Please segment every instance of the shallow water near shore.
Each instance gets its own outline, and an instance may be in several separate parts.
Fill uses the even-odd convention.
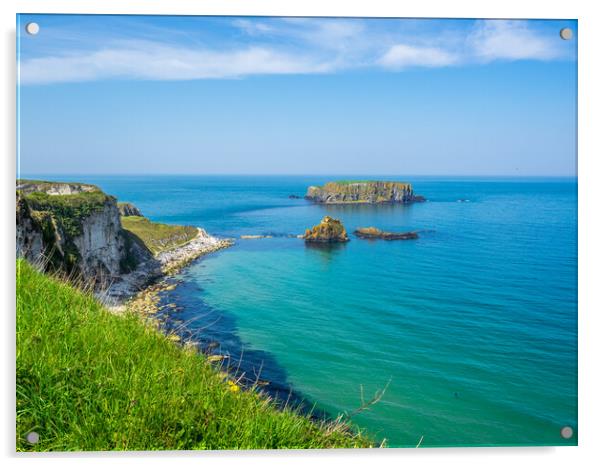
[[[220,343],[215,351],[230,355],[231,364],[240,366],[249,378],[269,381],[272,393],[282,398],[290,391],[332,415],[357,409],[362,388],[366,399],[389,384],[381,402],[352,418],[356,424],[390,446],[415,446],[422,438],[422,446],[504,445],[574,445],[577,434],[577,179],[377,177],[412,182],[416,193],[424,195],[430,202],[408,205],[319,206],[288,195],[302,196],[309,185],[340,178],[336,176],[263,177],[229,176],[34,176],[38,178],[95,183],[121,201],[134,202],[152,221],[199,226],[217,236],[272,235],[263,239],[238,240],[233,247],[198,260],[175,277],[183,282],[162,299],[177,304],[166,313],[167,325],[197,337],[205,346]],[[318,223],[325,214],[341,219],[350,234],[357,227],[373,226],[389,231],[419,231],[420,239],[405,241],[369,241],[351,237],[351,242],[333,247],[312,248],[293,236]],[[576,436],[566,441],[559,433],[565,425],[573,427]]]

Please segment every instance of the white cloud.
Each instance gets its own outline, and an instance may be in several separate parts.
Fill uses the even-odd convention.
[[[38,84],[109,79],[186,80],[221,78],[235,78],[253,75],[329,73],[342,70],[374,67],[393,72],[399,72],[412,67],[426,67],[431,68],[483,63],[495,60],[547,60],[561,57],[558,37],[548,37],[543,32],[532,29],[527,21],[484,20],[476,22],[473,28],[428,30],[412,29],[412,35],[408,34],[405,23],[388,23],[385,28],[376,20],[284,18],[280,19],[234,19],[230,24],[248,36],[241,39],[240,34],[222,35],[228,41],[199,42],[200,36],[162,30],[161,37],[172,42],[105,39],[101,48],[96,45],[99,41],[87,43],[88,49],[82,49],[79,39],[66,46],[64,41],[46,45],[37,57],[20,60],[21,84]],[[145,37],[159,34],[155,29],[145,34],[142,28],[136,33]]]
[[[530,28],[526,21],[493,20],[483,20],[476,23],[474,27],[462,41],[460,36],[448,37],[447,44],[437,40],[433,37],[430,44],[426,45],[394,44],[376,61],[381,65],[392,70],[401,70],[408,67],[443,67],[453,65],[480,63],[485,63],[496,60],[550,60],[562,57],[558,36],[547,36]]]
[[[256,35],[265,34],[273,31],[273,27],[263,22],[249,20],[247,19],[237,19],[232,22],[233,25],[241,30],[246,33],[253,36]]]
[[[415,46],[404,44],[397,44],[390,47],[378,61],[379,64],[386,68],[395,69],[402,69],[408,67],[440,67],[452,65],[457,62],[457,58],[454,54],[439,48],[433,47]]]
[[[337,48],[343,47],[350,42],[354,42],[356,39],[365,41],[369,39],[369,36],[365,34],[365,28],[363,23],[358,21],[340,20],[318,20],[296,19],[292,18],[287,22],[290,24],[301,26],[297,32],[298,36],[308,41],[321,45],[322,47]]]
[[[467,42],[476,58],[486,61],[501,60],[522,60],[526,59],[541,60],[548,60],[560,57],[559,41],[557,36],[551,37],[544,36],[530,29],[525,21],[489,20],[477,23],[474,31],[469,37]]]
[[[35,58],[24,61],[20,66],[20,80],[24,84],[54,83],[126,77],[136,79],[159,80],[186,80],[220,78],[236,78],[250,75],[269,74],[297,74],[330,72],[330,64],[322,63],[310,57],[289,54],[264,47],[250,47],[238,50],[223,51],[183,48],[148,42],[142,44],[138,42],[129,45],[69,55]]]
[[[253,20],[241,19],[233,21],[233,25],[249,35],[257,37],[263,35],[307,46],[316,47],[322,50],[335,50],[348,49],[352,46],[358,46],[360,41],[364,43],[371,42],[374,35],[365,34],[365,26],[361,20],[356,20],[312,18],[281,18],[268,22],[264,20]]]

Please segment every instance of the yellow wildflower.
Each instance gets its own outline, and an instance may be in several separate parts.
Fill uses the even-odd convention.
[[[230,391],[235,393],[239,391],[240,389],[240,388],[237,384],[230,380],[226,383],[228,383],[228,387]]]

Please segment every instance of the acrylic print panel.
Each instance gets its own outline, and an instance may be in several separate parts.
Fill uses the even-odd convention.
[[[577,232],[576,109],[577,21],[569,20],[399,19],[18,15],[17,332],[17,447],[20,451],[192,449],[229,449],[577,445]]]

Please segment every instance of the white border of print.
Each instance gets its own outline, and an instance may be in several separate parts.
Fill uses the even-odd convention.
[[[598,201],[602,199],[601,146],[601,61],[596,44],[602,44],[602,19],[593,1],[541,1],[507,0],[494,3],[475,0],[429,0],[420,2],[343,0],[207,0],[203,1],[179,0],[106,0],[100,1],[76,0],[5,0],[0,3],[2,28],[2,111],[0,115],[3,151],[2,188],[2,246],[0,260],[0,282],[5,305],[2,310],[2,367],[2,414],[0,423],[3,455],[11,464],[18,458],[27,463],[41,456],[52,464],[81,463],[83,458],[91,464],[105,465],[108,459],[148,465],[176,462],[183,465],[200,463],[223,464],[233,462],[265,466],[269,465],[326,464],[364,465],[368,461],[383,464],[424,464],[471,465],[544,464],[548,465],[591,464],[599,455],[602,433],[598,416],[602,414],[600,397],[602,375],[599,369],[602,339],[599,334],[602,315],[600,276],[596,266],[602,263],[601,246],[602,232]],[[14,183],[16,146],[15,127],[15,18],[16,12],[31,13],[179,14],[302,16],[334,16],[512,18],[577,18],[579,22],[579,322],[579,447],[535,448],[470,448],[406,450],[402,449],[374,450],[216,452],[94,453],[19,455],[15,454],[15,356]]]

